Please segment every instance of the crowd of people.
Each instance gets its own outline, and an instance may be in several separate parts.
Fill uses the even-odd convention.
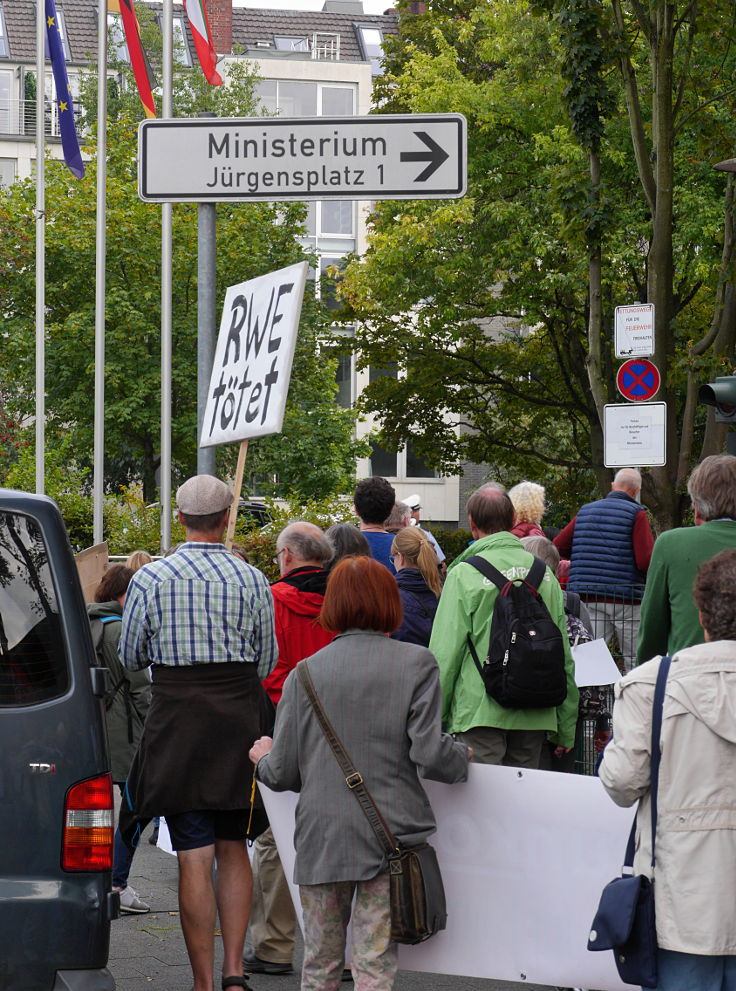
[[[102,645],[116,688],[107,711],[114,777],[124,797],[116,841],[114,882],[126,912],[149,910],[127,883],[133,852],[147,820],[163,814],[178,858],[180,915],[196,991],[213,991],[215,917],[223,940],[222,991],[248,987],[249,974],[289,974],[294,965],[296,919],[280,857],[254,782],[297,792],[295,877],[304,918],[303,990],[331,991],[352,978],[360,991],[389,991],[396,974],[396,946],[391,942],[387,862],[332,752],[296,668],[307,668],[318,697],[394,835],[406,846],[423,842],[436,826],[421,780],[465,781],[469,762],[572,771],[583,718],[596,717],[596,745],[603,752],[600,779],[619,805],[640,801],[640,835],[646,831],[649,746],[645,729],[660,655],[672,654],[662,733],[662,772],[669,784],[658,862],[667,881],[655,887],[662,961],[660,991],[735,989],[736,927],[727,882],[736,873],[734,760],[736,682],[736,457],[705,458],[688,481],[696,525],[654,536],[639,498],[641,475],[635,468],[619,471],[606,498],[585,504],[563,530],[544,533],[544,487],[526,480],[510,489],[489,481],[466,503],[471,542],[449,565],[431,533],[420,525],[421,500],[412,494],[399,501],[389,481],[376,476],[359,481],[353,496],[358,525],[292,522],[278,534],[274,558],[280,577],[275,583],[222,544],[233,497],[227,485],[210,475],[195,476],[178,488],[177,507],[187,540],[164,559],[109,568],[89,615],[103,621]],[[509,708],[487,691],[477,661],[489,651],[489,631],[500,590],[471,559],[487,562],[511,585],[522,585],[540,558],[538,596],[559,639],[564,695],[554,704]],[[598,636],[616,640],[625,676],[617,683],[612,743],[608,714],[596,689],[577,690],[572,647]],[[680,902],[705,875],[711,886],[697,904]],[[345,969],[345,939],[352,916],[352,967]],[[252,870],[245,839],[255,843]]]

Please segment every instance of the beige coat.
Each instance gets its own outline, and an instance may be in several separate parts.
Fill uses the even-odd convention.
[[[706,955],[736,955],[736,641],[722,641],[685,648],[674,655],[667,682],[663,716],[656,852],[655,906],[659,945],[664,949]],[[617,805],[630,806],[642,798],[638,813],[635,872],[651,875],[650,762],[652,698],[660,660],[659,656],[632,671],[618,683],[613,717],[614,739],[606,750],[600,773],[601,781]]]

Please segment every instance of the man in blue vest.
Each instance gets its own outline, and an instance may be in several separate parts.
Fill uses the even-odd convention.
[[[596,636],[609,640],[615,632],[627,672],[634,666],[641,601],[654,542],[654,538],[646,512],[638,501],[641,485],[641,474],[636,468],[624,468],[619,470],[606,497],[583,506],[575,517],[553,541],[562,556],[571,559],[567,588],[579,594],[588,605]]]

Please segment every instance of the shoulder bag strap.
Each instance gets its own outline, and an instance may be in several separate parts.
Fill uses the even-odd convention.
[[[395,854],[399,850],[399,845],[377,807],[372,797],[365,786],[362,775],[357,771],[327,716],[315,689],[306,661],[301,661],[297,666],[297,676],[304,690],[321,728],[343,773],[346,784],[353,793],[387,856]]]
[[[661,756],[660,743],[665,688],[671,660],[669,655],[662,657],[658,671],[653,700],[652,717],[651,749],[650,754],[651,767],[650,784],[651,810],[651,867],[655,866],[655,853],[658,789],[659,773]],[[624,868],[633,868],[637,819],[635,817],[629,837],[624,863]]]

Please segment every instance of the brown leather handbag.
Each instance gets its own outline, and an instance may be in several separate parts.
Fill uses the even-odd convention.
[[[389,870],[391,922],[391,940],[398,943],[415,944],[425,941],[437,932],[446,928],[447,915],[445,893],[436,853],[433,847],[426,843],[411,847],[404,847],[396,840],[366,787],[361,774],[357,771],[328,718],[317,695],[306,661],[301,661],[297,667],[297,675],[326,738],[344,775],[347,786],[354,794],[376,835],[387,857]]]

